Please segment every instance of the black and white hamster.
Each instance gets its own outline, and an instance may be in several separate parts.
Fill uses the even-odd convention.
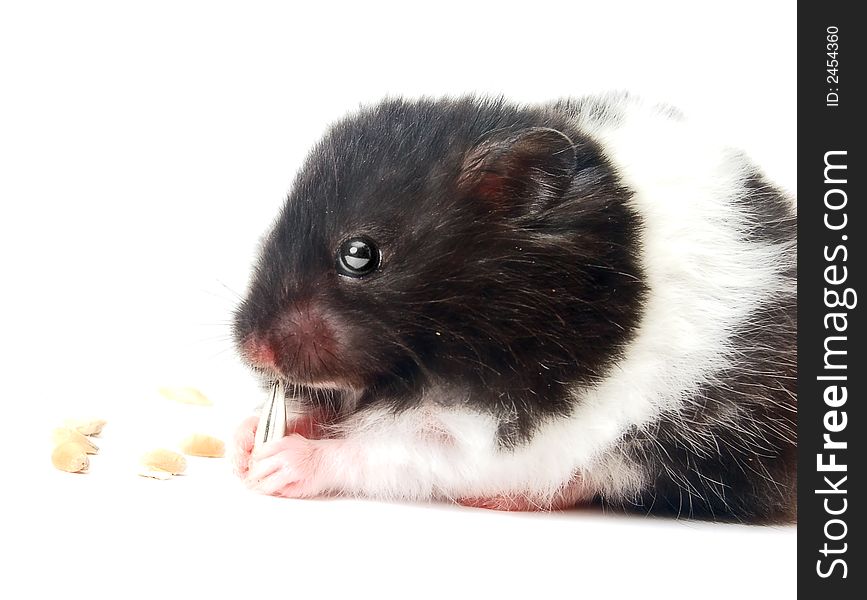
[[[272,230],[265,239],[247,295],[236,311],[234,331],[240,353],[265,381],[284,380],[292,419],[287,436],[253,450],[256,416],[244,421],[237,434],[236,471],[257,491],[284,496],[357,495],[391,499],[442,500],[504,510],[550,510],[592,502],[633,510],[745,522],[788,522],[796,516],[795,204],[740,153],[707,140],[674,110],[620,94],[526,106],[498,99],[387,100],[338,121],[311,151]]]

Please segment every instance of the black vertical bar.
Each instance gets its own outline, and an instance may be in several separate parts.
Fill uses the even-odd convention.
[[[861,599],[867,592],[867,555],[864,550],[865,472],[863,467],[867,443],[865,416],[867,365],[864,355],[863,297],[865,233],[865,165],[862,139],[867,133],[863,77],[865,66],[862,57],[867,24],[854,14],[860,3],[813,0],[799,3],[798,24],[798,239],[799,485],[798,548],[798,585],[800,598]]]

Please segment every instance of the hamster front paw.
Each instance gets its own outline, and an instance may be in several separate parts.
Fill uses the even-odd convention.
[[[258,416],[251,416],[244,420],[237,428],[234,435],[234,449],[232,457],[233,467],[234,473],[241,478],[245,478],[248,470],[250,458],[254,445],[256,432],[259,420]]]
[[[523,497],[494,496],[485,498],[462,498],[457,501],[458,504],[467,507],[501,511],[518,512],[522,512],[543,511],[548,510],[546,507],[538,506],[531,502],[529,498]]]
[[[245,481],[249,488],[264,494],[296,498],[316,495],[317,491],[315,486],[316,442],[295,433],[279,439],[269,442],[254,451],[251,457]]]
[[[557,511],[569,509],[592,498],[592,492],[582,482],[581,477],[576,475],[554,495],[550,497],[533,496],[523,493],[515,494],[458,498],[457,503],[463,506],[491,510],[516,512]]]

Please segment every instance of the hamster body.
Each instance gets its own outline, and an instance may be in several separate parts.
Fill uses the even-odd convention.
[[[388,100],[347,117],[330,128],[299,171],[284,208],[266,238],[246,297],[236,311],[234,329],[240,354],[266,382],[281,379],[288,384],[287,402],[295,416],[287,436],[252,452],[254,419],[246,420],[237,434],[237,471],[254,490],[283,496],[358,495],[394,499],[457,501],[467,505],[510,510],[550,510],[591,502],[632,510],[747,522],[787,522],[796,517],[795,206],[740,153],[706,141],[676,111],[625,96],[608,96],[521,107],[500,99]]]

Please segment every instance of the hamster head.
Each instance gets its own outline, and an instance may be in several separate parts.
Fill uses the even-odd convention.
[[[268,376],[315,388],[367,390],[412,388],[434,380],[473,380],[492,387],[515,385],[511,378],[531,372],[548,377],[594,371],[597,365],[590,359],[622,336],[635,268],[625,237],[632,235],[629,218],[611,224],[611,213],[598,210],[622,194],[599,156],[564,123],[551,123],[536,112],[507,106],[502,102],[467,99],[455,101],[389,101],[351,116],[333,126],[308,157],[271,232],[266,236],[247,296],[237,309],[234,328],[239,351],[248,363]]]

